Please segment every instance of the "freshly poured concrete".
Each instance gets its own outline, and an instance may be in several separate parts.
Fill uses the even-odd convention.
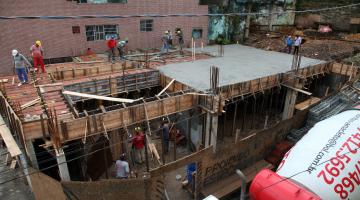
[[[216,66],[220,68],[219,86],[224,86],[243,82],[290,71],[293,57],[293,55],[282,53],[262,50],[251,47],[240,45],[227,45],[224,52],[225,52],[223,57],[219,57],[193,61],[195,62],[187,62],[170,64],[160,68],[160,71],[166,75],[197,90],[204,91],[210,88],[210,66]],[[301,62],[301,68],[323,63],[324,61],[302,57]],[[217,54],[218,46],[209,46],[204,48],[204,52],[207,52]]]

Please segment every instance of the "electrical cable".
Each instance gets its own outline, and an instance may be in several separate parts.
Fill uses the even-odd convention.
[[[356,7],[360,5],[359,3],[352,4],[332,7],[319,9],[297,10],[292,10],[273,12],[266,12],[268,13],[260,12],[255,12],[257,13],[251,12],[245,13],[241,12],[237,13],[230,13],[208,14],[193,14],[189,13],[175,14],[151,14],[129,15],[94,15],[62,16],[0,16],[0,20],[24,19],[49,19],[53,20],[66,19],[82,19],[105,18],[111,19],[128,18],[138,18],[149,17],[153,18],[170,17],[199,17],[206,16],[210,17],[229,16],[245,16],[249,15],[256,16],[267,16],[275,14],[282,15],[280,14],[301,13],[313,13],[327,11]]]

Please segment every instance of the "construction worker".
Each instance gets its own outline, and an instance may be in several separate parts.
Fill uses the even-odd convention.
[[[181,30],[182,29],[178,29],[176,32],[176,36],[178,37],[178,41],[180,49],[180,51],[182,51],[184,43],[183,34]]]
[[[95,55],[91,48],[87,48],[86,55],[89,56],[94,56]]]
[[[294,46],[294,55],[297,55],[299,52],[300,47],[302,43],[302,38],[298,35],[297,34],[295,39]]]
[[[173,46],[173,36],[170,30],[168,30],[168,40],[169,48],[172,48]]]
[[[135,135],[132,140],[133,145],[135,150],[135,160],[137,163],[142,164],[143,162],[144,154],[145,156],[144,149],[145,144],[144,140],[144,136],[145,137],[140,127],[136,127],[135,130]]]
[[[160,127],[162,131],[161,135],[162,133],[163,147],[164,149],[163,150],[165,154],[167,154],[169,150],[169,126],[167,121],[164,117],[161,124],[161,127]]]
[[[125,156],[126,158],[125,154],[121,154],[120,157],[120,159],[116,161],[116,178],[125,179],[127,179],[129,176],[130,172],[129,165],[127,161],[125,161]]]
[[[125,49],[128,42],[128,39],[124,39],[126,40],[122,40],[117,43],[117,48],[119,52],[120,61],[121,60],[125,60]]]
[[[168,31],[165,31],[164,34],[161,39],[163,44],[161,51],[161,54],[164,54],[165,50],[167,54],[169,51],[169,38],[168,33],[169,35]]]
[[[107,41],[108,50],[109,52],[108,56],[108,60],[109,62],[111,61],[115,61],[115,50],[114,52],[116,45],[116,41],[114,36],[111,36],[111,39]]]
[[[36,41],[34,45],[31,46],[30,51],[33,61],[35,71],[39,72],[38,67],[39,64],[41,67],[42,73],[45,73],[45,68],[43,60],[43,57],[44,51],[41,45],[41,43],[38,39],[38,41]]]
[[[292,50],[293,40],[291,36],[292,35],[290,35],[286,37],[285,42],[286,46],[286,50],[288,54],[291,54]]]
[[[16,49],[12,50],[12,54],[14,62],[14,67],[18,76],[19,82],[18,86],[20,86],[23,84],[24,84],[28,83],[28,79],[27,72],[28,71],[26,65],[30,67],[31,65],[29,61],[21,54],[16,50],[14,50]]]

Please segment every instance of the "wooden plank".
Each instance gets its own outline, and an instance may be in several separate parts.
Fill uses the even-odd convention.
[[[229,194],[230,194],[241,187],[242,181],[237,174],[235,174],[219,181],[214,183],[207,186],[202,190],[202,195],[207,196],[211,194],[219,199]],[[247,183],[251,182],[255,176],[260,170],[265,169],[271,169],[273,166],[269,163],[264,160],[259,161],[253,165],[243,170],[242,171],[246,177],[247,179]]]
[[[3,124],[1,125],[0,126],[0,132],[1,136],[3,139],[6,145],[7,149],[12,157],[15,157],[22,154],[19,147],[16,142],[12,135],[10,130],[5,124],[3,119],[1,115],[0,116],[0,124]]]
[[[130,99],[119,98],[107,97],[103,96],[95,95],[88,94],[75,92],[69,91],[63,91],[63,94],[75,96],[87,98],[92,99],[106,100],[109,101],[117,102],[132,103],[139,100],[141,99],[134,100]]]
[[[317,103],[322,99],[316,97],[312,97],[308,99],[295,105],[295,109],[300,110],[304,110]]]
[[[163,90],[156,95],[157,96],[159,96],[164,92],[174,83],[175,79],[172,79]]]
[[[34,105],[40,101],[40,98],[37,98],[37,99],[24,103],[26,104],[21,105],[21,109],[24,109]]]
[[[303,93],[310,96],[311,95],[313,94],[307,91],[296,88],[285,84],[281,84],[281,85],[296,91],[299,92]]]

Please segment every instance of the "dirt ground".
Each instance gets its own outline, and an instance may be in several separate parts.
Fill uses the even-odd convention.
[[[324,60],[330,61],[331,60],[341,60],[348,57],[360,52],[360,40],[346,41],[345,39],[341,39],[341,37],[346,38],[346,35],[343,33],[337,35],[343,35],[340,37],[328,36],[320,37],[316,37],[304,35],[305,42],[302,46],[300,50],[301,54],[306,57]],[[285,46],[284,39],[287,34],[284,32],[269,33],[263,32],[256,33],[251,33],[249,39],[244,43],[247,45],[262,49],[281,52],[284,52]]]

